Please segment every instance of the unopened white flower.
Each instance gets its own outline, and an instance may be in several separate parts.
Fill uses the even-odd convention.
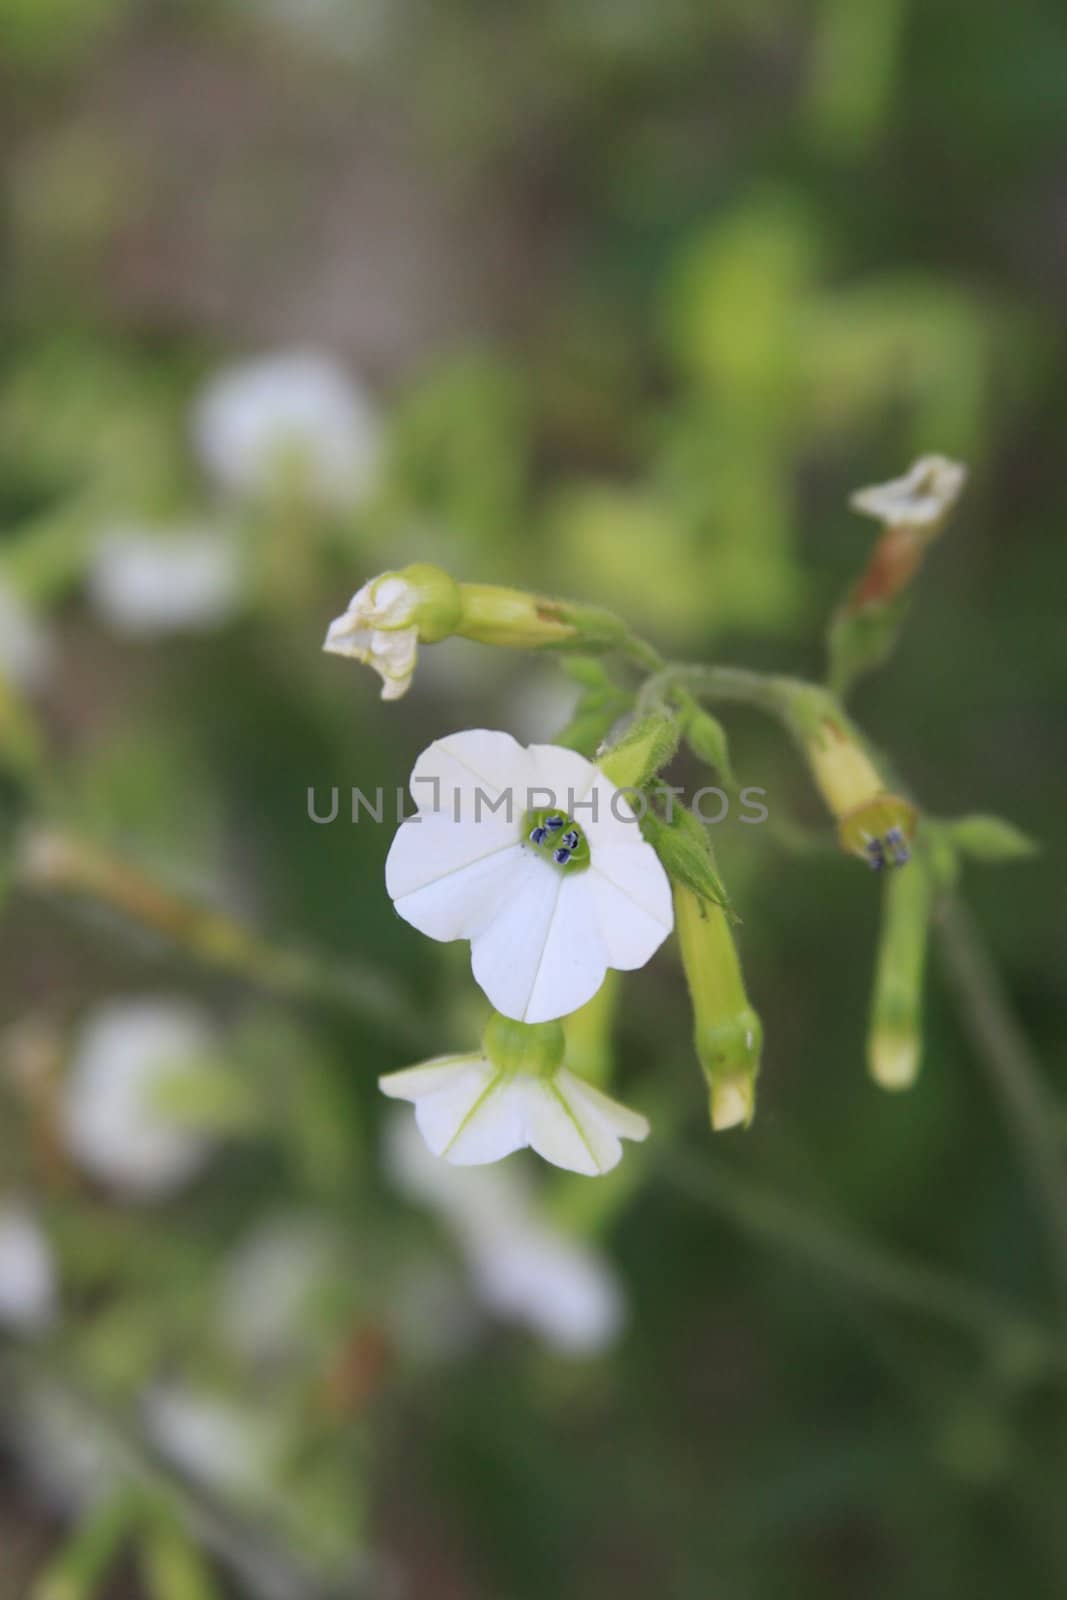
[[[117,532],[104,538],[95,550],[88,573],[89,596],[100,616],[118,632],[139,636],[210,630],[226,622],[240,604],[243,574],[236,544],[225,531],[195,528],[156,535],[148,531]]]
[[[195,405],[192,425],[196,447],[207,469],[224,490],[239,497],[267,498],[284,485],[288,474],[298,473],[301,488],[317,501],[332,507],[344,507],[364,497],[372,483],[380,453],[380,429],[376,409],[369,395],[333,359],[298,348],[227,368],[208,383]]]
[[[548,1073],[503,1070],[485,1057],[478,1054],[441,1058],[382,1077],[378,1085],[387,1096],[413,1102],[417,1125],[430,1151],[455,1165],[468,1166],[493,1162],[527,1146],[552,1164],[587,1175],[607,1173],[622,1157],[621,1139],[644,1140],[650,1129],[646,1118],[606,1096],[562,1067]]]
[[[42,1229],[31,1213],[22,1206],[12,1202],[0,1206],[0,1325],[22,1333],[38,1333],[52,1322],[56,1308],[56,1277],[52,1254]]]
[[[199,1010],[181,1001],[160,998],[109,1004],[99,1009],[84,1026],[65,1087],[61,1115],[64,1136],[77,1161],[94,1177],[130,1193],[147,1197],[165,1194],[189,1180],[207,1161],[213,1145],[204,1135],[167,1119],[155,1102],[168,1077],[194,1063],[200,1066],[218,1050],[213,1028]]]
[[[966,467],[943,456],[933,454],[920,457],[903,476],[880,485],[868,487],[855,492],[849,500],[853,509],[878,519],[888,527],[909,528],[919,531],[935,531],[960,495],[967,477]]]
[[[534,1024],[578,1010],[599,989],[609,967],[629,971],[645,964],[673,928],[669,881],[652,847],[645,843],[629,800],[590,762],[573,751],[552,746],[522,747],[507,733],[473,729],[435,742],[421,755],[412,774],[411,791],[419,813],[401,824],[386,861],[386,884],[400,917],[437,940],[470,939],[473,975],[495,1008],[506,1016]]]
[[[18,595],[6,582],[0,581],[0,678],[5,678],[20,688],[35,689],[47,674],[53,655],[51,638],[44,627],[33,615]]]

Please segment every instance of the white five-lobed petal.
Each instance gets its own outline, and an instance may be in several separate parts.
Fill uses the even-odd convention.
[[[418,630],[415,618],[418,596],[415,587],[396,574],[387,574],[364,585],[352,598],[346,611],[330,624],[323,647],[326,652],[352,658],[377,670],[383,681],[381,698],[388,701],[401,698],[407,691],[413,678],[417,658]]]
[[[965,467],[941,455],[926,455],[917,459],[906,474],[886,483],[861,489],[851,496],[850,503],[853,509],[882,521],[888,527],[912,528],[917,531],[936,529],[961,494],[967,475]]]
[[[387,1096],[413,1102],[417,1125],[430,1151],[455,1165],[465,1166],[491,1163],[527,1146],[554,1165],[591,1176],[607,1172],[621,1160],[621,1139],[643,1140],[649,1132],[648,1119],[608,1097],[563,1068],[550,1075],[503,1071],[483,1056],[471,1055],[440,1058],[381,1078],[378,1085]]]
[[[629,802],[590,761],[572,751],[552,746],[521,747],[508,733],[475,730],[452,735],[431,745],[417,761],[410,786],[419,814],[401,824],[386,861],[386,884],[399,914],[420,931],[437,940],[470,939],[473,974],[496,1010],[513,1019],[535,1024],[576,1011],[599,989],[609,967],[629,971],[645,964],[673,928],[670,885],[656,854],[644,840]],[[590,861],[582,871],[561,871],[528,843],[523,826],[528,811],[548,805],[574,817],[588,841]]]

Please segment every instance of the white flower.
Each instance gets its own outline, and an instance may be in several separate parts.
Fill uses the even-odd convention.
[[[19,688],[32,689],[37,687],[48,673],[52,658],[52,642],[49,635],[17,594],[7,583],[0,580],[0,678],[6,678]]]
[[[868,487],[855,492],[849,500],[853,509],[882,521],[888,527],[905,527],[920,531],[935,531],[962,492],[967,474],[965,467],[943,456],[933,454],[919,457],[904,476],[880,485]]]
[[[549,1074],[503,1070],[479,1054],[441,1058],[379,1078],[379,1086],[388,1097],[413,1102],[417,1125],[430,1151],[455,1165],[466,1166],[493,1162],[527,1146],[552,1164],[587,1175],[607,1173],[622,1158],[621,1139],[645,1140],[650,1129],[647,1119],[606,1096],[562,1067]]]
[[[340,509],[366,496],[380,455],[380,430],[375,406],[364,389],[353,382],[337,363],[311,351],[293,349],[229,368],[210,381],[196,403],[192,422],[195,444],[208,471],[226,491],[239,497],[260,498],[276,493],[290,471],[300,474],[300,486],[319,502]]]
[[[249,1361],[279,1361],[300,1348],[316,1301],[338,1266],[337,1242],[319,1218],[310,1214],[292,1213],[266,1219],[241,1243],[228,1262],[221,1287],[220,1320],[225,1337],[234,1350]]]
[[[56,1279],[52,1255],[43,1231],[33,1216],[20,1205],[9,1203],[0,1208],[0,1325],[25,1333],[40,1332],[53,1320],[56,1308]]]
[[[224,1398],[189,1388],[179,1382],[157,1383],[144,1395],[143,1410],[146,1433],[161,1453],[185,1475],[208,1488],[250,1499],[262,1498],[270,1492],[273,1480],[272,1464],[277,1449],[271,1423]]]
[[[211,1142],[201,1134],[166,1119],[152,1101],[170,1075],[194,1063],[201,1066],[218,1051],[214,1031],[200,1011],[180,1001],[150,999],[106,1005],[97,1011],[83,1029],[65,1087],[61,1115],[64,1136],[75,1158],[90,1174],[118,1188],[145,1197],[165,1194],[183,1184],[201,1168],[211,1152]]]
[[[415,671],[419,633],[415,618],[419,597],[417,589],[400,575],[389,573],[366,584],[353,597],[345,613],[330,624],[323,648],[328,652],[351,658],[374,668],[383,679],[381,699],[397,700],[407,692]]]
[[[532,1023],[558,1018],[579,1008],[599,989],[609,967],[630,971],[645,964],[673,928],[673,912],[668,879],[653,849],[644,841],[630,803],[591,762],[574,752],[551,746],[521,747],[508,733],[473,730],[435,742],[418,758],[410,785],[419,814],[401,824],[386,862],[386,885],[400,916],[433,939],[470,939],[473,975],[495,1008],[505,1016]]]
[[[118,532],[104,538],[94,552],[88,574],[89,597],[102,618],[119,632],[139,636],[212,629],[227,621],[240,603],[243,576],[236,545],[225,532],[194,528],[157,535],[147,531]]]
[[[390,1118],[385,1127],[385,1163],[388,1176],[401,1192],[438,1212],[465,1258],[472,1291],[482,1307],[495,1317],[527,1327],[553,1348],[567,1355],[585,1355],[608,1347],[618,1338],[626,1319],[624,1289],[609,1257],[591,1243],[565,1232],[546,1215],[525,1172],[512,1165],[477,1174],[433,1159],[408,1117]]]

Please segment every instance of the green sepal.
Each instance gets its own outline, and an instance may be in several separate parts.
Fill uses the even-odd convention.
[[[737,784],[730,757],[726,732],[720,721],[700,707],[696,707],[686,719],[684,735],[686,743],[697,758],[717,771],[729,787],[736,788]]]
[[[983,863],[992,864],[1016,861],[1034,856],[1039,853],[1041,847],[1012,823],[991,815],[974,814],[943,824],[944,830],[953,844],[966,857]]]
[[[669,762],[677,750],[682,730],[678,719],[670,712],[654,712],[633,724],[620,741],[601,757],[598,764],[603,772],[616,787],[623,790],[640,789],[649,783]]]
[[[713,852],[704,825],[686,808],[675,806],[671,822],[649,809],[641,820],[642,834],[655,850],[670,878],[689,889],[700,898],[721,907],[731,920],[738,921],[715,865]]]

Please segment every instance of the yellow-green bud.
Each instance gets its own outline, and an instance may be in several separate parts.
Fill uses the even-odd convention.
[[[564,1057],[565,1043],[563,1027],[558,1020],[537,1024],[526,1024],[493,1012],[483,1036],[483,1047],[488,1058],[499,1070],[507,1073],[520,1072],[550,1077],[561,1065]]]
[[[921,1056],[922,995],[933,889],[928,862],[921,854],[907,873],[895,874],[886,881],[868,1043],[868,1065],[872,1078],[884,1089],[897,1091],[910,1088],[917,1077]]]
[[[917,823],[916,809],[907,801],[891,793],[848,720],[819,690],[802,690],[789,708],[795,733],[805,753],[813,777],[837,823],[840,847],[876,869],[906,864]]]
[[[695,1049],[709,1087],[711,1124],[716,1131],[751,1123],[755,1106],[755,1082],[760,1066],[762,1031],[760,1020],[748,1001],[730,924],[724,910],[677,881],[673,886],[676,927],[693,1009]]]

